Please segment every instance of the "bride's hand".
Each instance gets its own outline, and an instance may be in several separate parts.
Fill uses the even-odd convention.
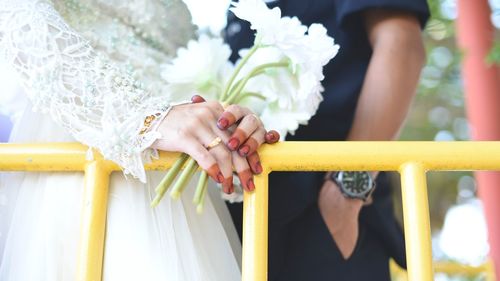
[[[213,125],[223,110],[222,106],[216,102],[202,102],[175,106],[161,123],[158,129],[162,136],[151,147],[166,151],[172,151],[183,152],[194,158],[202,169],[206,171],[209,176],[217,182],[222,184],[224,192],[229,193],[232,189],[232,167],[231,152],[223,145],[215,145],[210,149],[206,148],[211,144],[219,137],[222,139],[222,133]]]
[[[233,164],[237,171],[243,186],[246,190],[251,191],[254,189],[252,172],[250,172],[249,163],[254,163],[235,152],[231,152],[227,147],[222,144],[213,146],[210,150],[206,148],[211,144],[219,137],[226,144],[230,137],[229,132],[221,131],[216,124],[219,116],[225,111],[218,102],[208,102],[196,103],[199,102],[195,96],[192,101],[196,102],[192,104],[181,105],[174,107],[160,125],[158,130],[164,136],[155,142],[152,147],[162,150],[169,151],[177,151],[187,153],[197,161],[201,168],[205,170],[215,181],[222,184],[224,192],[231,193],[234,191],[233,185],[232,168]]]

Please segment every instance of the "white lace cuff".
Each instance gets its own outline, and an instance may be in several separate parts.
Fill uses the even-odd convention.
[[[121,149],[119,144],[112,144],[116,146],[111,149],[103,149],[103,151],[111,151],[109,155],[104,154],[104,157],[109,159],[115,162],[121,166],[125,175],[131,174],[133,177],[137,178],[142,182],[146,183],[146,177],[144,168],[144,164],[158,158],[158,152],[150,146],[158,139],[164,137],[158,130],[160,124],[166,117],[172,108],[176,106],[191,103],[191,101],[181,101],[183,102],[171,103],[156,110],[154,110],[145,117],[142,125],[137,132],[135,137],[130,144],[125,143],[121,144],[132,149],[125,150]]]
[[[125,175],[131,175],[136,178],[145,183],[146,179],[144,164],[151,161],[156,153],[149,150],[150,146],[158,139],[162,137],[160,133],[156,130],[158,126],[173,106],[165,105],[160,108],[151,111],[143,117],[138,117],[138,121],[134,121],[131,125],[137,128],[130,130],[126,128],[113,128],[109,130],[105,130],[103,135],[97,135],[92,133],[86,134],[85,132],[75,135],[76,139],[90,146],[98,149],[105,159],[111,160],[117,164],[122,168]],[[155,122],[151,122],[151,126],[145,131],[145,121],[152,116],[155,116]]]

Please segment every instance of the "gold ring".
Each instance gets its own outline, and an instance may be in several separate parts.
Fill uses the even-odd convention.
[[[209,150],[220,144],[222,141],[223,140],[219,137],[216,137],[211,143],[206,146],[206,149]]]

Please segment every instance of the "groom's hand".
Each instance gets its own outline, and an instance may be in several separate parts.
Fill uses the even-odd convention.
[[[336,183],[326,179],[320,191],[318,202],[319,209],[325,223],[331,235],[344,259],[348,259],[352,254],[355,248],[359,233],[358,224],[358,219],[359,213],[364,203],[362,200],[346,198],[341,192]]]

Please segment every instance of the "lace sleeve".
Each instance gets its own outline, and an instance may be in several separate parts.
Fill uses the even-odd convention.
[[[0,57],[15,68],[21,78],[22,83],[34,105],[34,110],[50,114],[55,121],[67,128],[77,141],[96,148],[107,158],[121,166],[125,174],[131,174],[145,183],[146,178],[143,164],[145,151],[160,135],[154,131],[140,133],[144,118],[153,114],[167,110],[169,105],[164,99],[156,98],[128,73],[123,71],[109,62],[107,58],[97,54],[86,40],[69,27],[55,10],[50,2],[38,0],[4,0],[0,6]]]

